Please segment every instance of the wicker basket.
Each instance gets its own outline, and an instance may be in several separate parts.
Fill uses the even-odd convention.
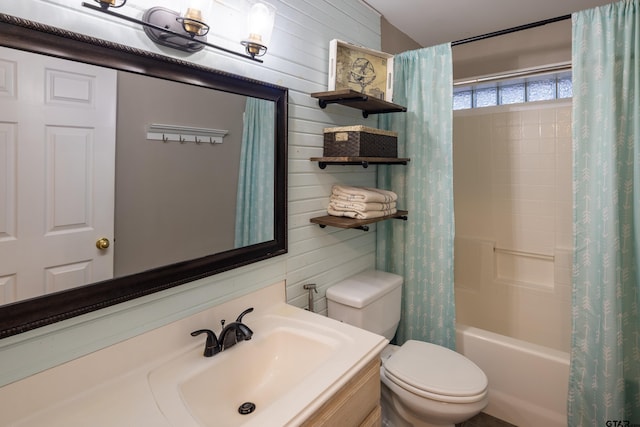
[[[344,127],[324,128],[324,157],[378,157],[397,158],[397,132],[389,131],[361,126],[350,126]]]

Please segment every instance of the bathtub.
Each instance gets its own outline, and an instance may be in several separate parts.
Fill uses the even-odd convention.
[[[563,352],[462,324],[458,324],[456,329],[457,337],[457,350],[478,365],[487,375],[489,382],[489,404],[483,412],[504,420],[520,427],[566,427],[567,423],[566,411],[569,369],[569,354]]]

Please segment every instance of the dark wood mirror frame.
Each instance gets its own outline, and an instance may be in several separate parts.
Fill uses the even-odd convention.
[[[0,46],[7,47],[160,78],[223,91],[274,101],[276,113],[274,197],[274,240],[223,252],[150,270],[144,272],[92,284],[27,300],[0,306],[0,339],[176,286],[205,277],[286,253],[287,249],[287,140],[288,90],[282,87],[223,72],[185,61],[98,39],[4,14],[0,14]]]

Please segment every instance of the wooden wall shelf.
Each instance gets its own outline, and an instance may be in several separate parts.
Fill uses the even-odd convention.
[[[367,118],[369,114],[377,114],[399,112],[406,112],[407,108],[403,106],[379,99],[370,97],[366,95],[351,89],[341,89],[341,90],[311,93],[310,96],[318,99],[320,108],[324,109],[329,104],[338,103],[350,107],[362,110],[363,117]]]
[[[333,91],[311,93],[310,96],[318,99],[319,106],[323,109],[329,104],[338,103],[353,108],[362,110],[363,117],[367,118],[369,114],[377,114],[401,112],[406,112],[407,108],[397,104],[368,96],[359,92],[349,89],[342,89]],[[408,211],[398,210],[396,214],[370,219],[362,220],[328,215],[320,217],[311,218],[310,222],[318,225],[322,228],[329,226],[346,229],[359,229],[367,232],[370,224],[390,219],[397,219],[408,220]],[[411,160],[407,158],[356,157],[313,157],[309,160],[319,162],[320,169],[325,169],[328,164],[343,165],[362,165],[365,169],[370,164],[398,164],[405,165]]]
[[[408,220],[408,211],[398,210],[396,214],[386,216],[377,218],[367,219],[355,219],[344,217],[333,216],[329,215],[320,217],[311,218],[310,222],[318,225],[322,228],[329,226],[347,229],[359,229],[365,231],[369,231],[368,225],[374,223],[390,219],[397,219]]]

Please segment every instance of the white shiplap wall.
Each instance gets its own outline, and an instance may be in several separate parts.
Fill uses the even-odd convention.
[[[0,11],[78,32],[144,49],[182,58],[226,71],[289,87],[289,251],[286,255],[204,279],[156,294],[0,341],[0,385],[5,384],[247,293],[283,279],[287,280],[287,300],[300,308],[307,305],[307,296],[301,286],[307,282],[319,285],[315,311],[326,313],[325,290],[331,284],[375,264],[375,227],[370,231],[322,229],[309,223],[309,218],[324,214],[332,184],[337,182],[355,185],[375,185],[375,167],[364,168],[335,166],[322,170],[308,158],[322,155],[322,128],[329,126],[360,124],[376,125],[375,117],[364,120],[359,112],[342,106],[331,106],[322,111],[308,93],[326,90],[329,40],[336,38],[376,49],[380,48],[380,22],[377,14],[358,0],[270,0],[278,9],[271,49],[262,65],[209,50],[189,56],[156,46],[133,24],[102,16],[81,6],[81,0],[0,0]],[[238,24],[244,20],[239,6],[244,0],[214,0],[215,25],[210,34],[210,41],[231,49],[240,49]],[[146,7],[157,5],[175,8],[176,0],[131,0],[121,11],[138,17]]]

